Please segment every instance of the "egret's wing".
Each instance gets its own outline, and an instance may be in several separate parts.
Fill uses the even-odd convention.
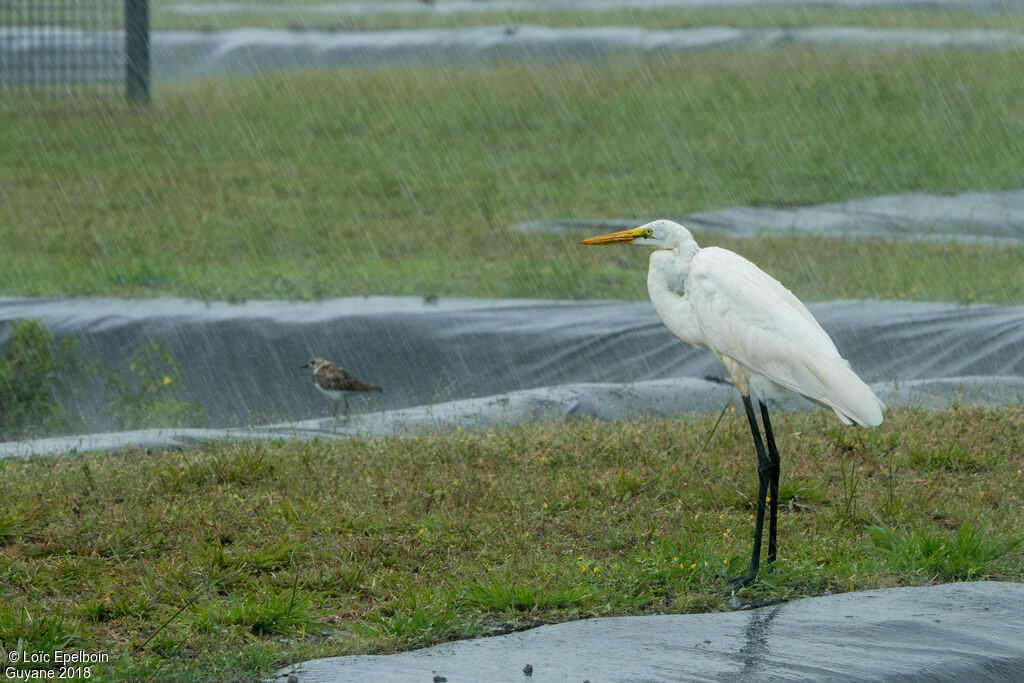
[[[716,248],[701,250],[693,260],[686,288],[686,296],[692,303],[695,316],[708,346],[777,384],[831,407],[843,418],[848,418],[863,424],[881,423],[881,403],[840,356],[833,342],[802,303],[787,289],[748,260],[732,252]]]
[[[747,364],[760,356],[789,355],[810,353],[824,358],[841,359],[839,353],[831,339],[799,299],[781,284],[748,260],[730,251],[713,247],[704,249],[693,259],[686,291],[694,305],[698,321],[713,348]]]

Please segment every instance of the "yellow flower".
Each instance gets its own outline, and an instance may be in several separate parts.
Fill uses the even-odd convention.
[[[548,503],[544,502],[543,505],[544,508],[547,508],[548,507]]]
[[[692,563],[690,567],[691,569],[695,569],[697,565],[697,563],[695,562],[693,563]]]
[[[163,385],[168,385],[172,383],[174,381],[170,377],[165,375],[163,379]]]
[[[595,566],[593,569],[593,570],[595,573],[599,571],[599,567]]]

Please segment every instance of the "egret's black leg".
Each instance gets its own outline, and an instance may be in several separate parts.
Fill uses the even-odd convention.
[[[767,407],[763,402],[759,401],[763,425],[764,427],[770,466],[769,472],[770,480],[769,497],[769,533],[767,562],[772,564],[775,560],[777,553],[777,543],[776,539],[780,467],[780,457],[775,442]]]
[[[750,425],[758,459],[758,477],[759,481],[755,530],[750,566],[748,573],[744,576],[728,580],[737,588],[740,588],[750,583],[758,574],[765,511],[766,497],[768,492],[770,477],[770,461],[765,451],[756,417],[749,396],[743,396],[743,400]]]
[[[337,417],[338,407],[338,403],[334,401],[334,408],[333,412],[332,417]]]

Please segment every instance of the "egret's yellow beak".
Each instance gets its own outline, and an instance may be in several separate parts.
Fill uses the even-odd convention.
[[[636,238],[644,236],[644,228],[635,228],[618,232],[592,237],[581,241],[580,244],[585,245],[624,244],[631,244]]]

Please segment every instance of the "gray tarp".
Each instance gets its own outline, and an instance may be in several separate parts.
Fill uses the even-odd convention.
[[[155,31],[152,37],[154,78],[168,80],[230,74],[251,74],[287,69],[326,68],[404,63],[470,63],[485,60],[519,58],[546,59],[593,59],[618,54],[650,52],[692,51],[701,49],[799,43],[822,46],[853,46],[1014,50],[1024,48],[1024,34],[993,30],[882,29],[851,27],[779,28],[704,27],[664,30],[624,27],[556,28],[526,25],[522,26],[491,26],[450,29],[410,29],[371,31],[295,31],[275,29],[240,29],[220,31]]]
[[[1021,681],[1024,666],[1024,584],[979,582],[878,590],[803,599],[753,610],[723,613],[604,618],[551,625],[502,636],[453,642],[425,649],[384,656],[352,656],[316,660],[278,671],[278,682],[295,670],[299,683],[321,683],[341,681],[387,681],[391,683],[424,683],[442,675],[449,683],[547,681],[780,681],[923,681],[942,682]],[[533,676],[525,678],[523,668],[529,663]]]
[[[854,238],[884,238],[914,241],[950,241],[969,243],[1024,245],[1024,191],[1003,192],[976,192],[951,195],[916,194],[893,195],[811,206],[782,209],[758,207],[740,207],[687,214],[674,219],[692,228],[743,238],[762,234],[797,235]],[[606,220],[540,220],[512,225],[510,229],[522,232],[578,233],[583,236],[602,231],[618,230],[636,226],[649,219],[630,218]]]
[[[699,9],[703,8],[786,7],[842,7],[852,9],[870,8],[985,11],[1001,10],[1018,11],[1024,9],[1024,0],[443,0],[427,2],[423,0],[378,0],[370,2],[356,0],[348,2],[325,2],[301,5],[269,2],[244,2],[178,3],[167,6],[168,11],[188,15],[198,15],[240,12],[253,13],[306,13],[320,15],[433,14],[441,15],[471,13],[527,11],[571,10],[578,12],[611,10],[625,8],[636,10],[671,8]]]
[[[155,340],[171,351],[184,370],[178,397],[203,403],[215,429],[91,436],[2,446],[0,453],[48,452],[72,447],[109,449],[125,443],[155,447],[229,435],[254,438],[401,433],[427,427],[482,426],[533,419],[600,418],[670,415],[683,410],[718,410],[732,389],[704,378],[726,376],[713,354],[681,344],[658,320],[649,301],[440,300],[432,303],[409,297],[371,297],[310,302],[207,303],[180,299],[132,300],[102,299],[0,299],[0,342],[7,337],[13,319],[40,319],[55,336],[71,336],[79,342],[84,360],[112,367],[124,365],[142,345]],[[1024,393],[1024,307],[883,301],[840,301],[811,304],[810,308],[860,375],[892,405],[942,406],[953,400],[994,404],[1018,400]],[[299,368],[313,354],[333,359],[386,391],[353,401],[353,413],[375,413],[350,422],[309,420],[330,414],[331,406],[312,386],[310,372]],[[110,429],[101,384],[93,380],[78,406],[93,431]],[[784,407],[807,406],[794,397]]]
[[[540,26],[486,26],[450,29],[412,29],[369,31],[296,31],[285,29],[244,28],[219,31],[155,31],[151,32],[152,76],[159,81],[227,75],[241,75],[293,69],[315,69],[405,63],[468,63],[498,59],[525,58],[549,60],[603,58],[611,55],[800,43],[819,46],[858,46],[931,49],[936,48],[1009,50],[1024,49],[1024,33],[987,30],[882,29],[855,27],[765,28],[704,27],[662,30],[628,27],[555,28]],[[85,32],[68,27],[0,27],[0,84],[18,82],[27,72],[45,80],[54,78],[45,65],[67,61],[55,59],[55,51],[77,53],[79,63],[94,62],[96,54],[123,50],[123,35],[119,32]],[[78,79],[115,80],[121,76],[115,66],[120,60],[103,60],[109,66],[76,74]],[[44,65],[40,70],[25,70],[25,63]]]

